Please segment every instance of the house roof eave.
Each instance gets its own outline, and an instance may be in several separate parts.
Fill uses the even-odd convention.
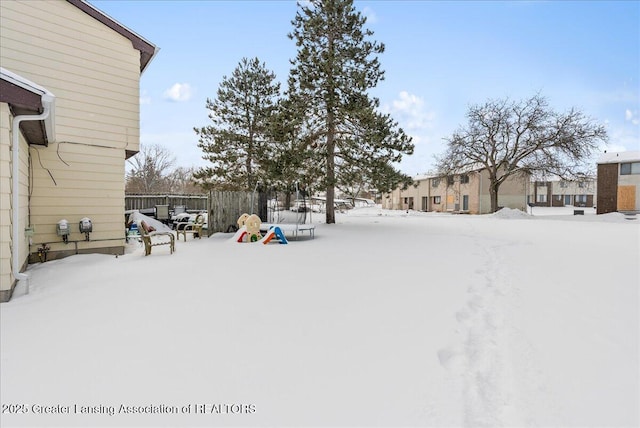
[[[31,144],[48,145],[48,143],[55,141],[55,96],[45,88],[0,66],[0,102],[7,103],[10,107],[14,116],[25,115],[36,115],[41,114],[44,110],[46,105],[49,109],[49,114],[44,120],[25,121],[20,124],[20,128],[27,141]]]
[[[66,1],[90,16],[118,33],[124,37],[130,40],[134,48],[140,52],[140,73],[142,73],[157,53],[158,49],[155,45],[98,9],[85,0],[68,0]]]

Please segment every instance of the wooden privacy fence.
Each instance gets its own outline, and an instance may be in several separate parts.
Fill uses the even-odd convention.
[[[210,191],[209,196],[208,221],[208,232],[209,236],[216,232],[227,232],[230,226],[235,226],[240,215],[244,213],[253,214],[257,214],[263,222],[267,220],[267,197],[265,193],[216,191]]]
[[[209,236],[216,232],[226,232],[231,225],[237,225],[237,219],[242,213],[257,214],[263,221],[267,221],[267,194],[258,192],[212,191],[208,194],[202,195],[147,195],[129,194],[125,195],[125,210],[150,211],[153,217],[154,208],[158,205],[168,205],[171,212],[178,206],[184,206],[187,211],[206,211],[208,215],[208,224],[207,232]]]
[[[184,206],[187,211],[204,211],[208,209],[208,195],[153,195],[131,194],[125,194],[125,210],[143,210],[152,209],[157,205],[168,205],[172,211],[177,206]]]

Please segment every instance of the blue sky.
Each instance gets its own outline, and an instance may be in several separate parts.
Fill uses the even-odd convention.
[[[379,57],[386,77],[371,93],[381,100],[381,110],[390,113],[405,131],[414,138],[415,153],[401,162],[400,170],[412,175],[428,172],[433,164],[433,156],[445,150],[444,139],[465,122],[465,113],[470,105],[482,103],[488,99],[509,97],[518,100],[540,93],[548,99],[552,108],[561,112],[575,106],[597,121],[606,125],[610,136],[608,151],[640,150],[640,1],[400,1],[355,1],[355,8],[368,17],[367,27],[374,32],[373,39],[385,44],[387,50]],[[179,166],[205,166],[193,128],[209,124],[205,102],[207,97],[213,98],[224,75],[230,75],[243,57],[258,57],[284,84],[296,51],[294,42],[287,37],[297,9],[296,1],[90,1],[93,5],[160,48],[141,78],[141,143],[163,145],[175,155]]]

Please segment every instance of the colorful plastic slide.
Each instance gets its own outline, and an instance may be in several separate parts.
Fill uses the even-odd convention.
[[[239,227],[238,231],[234,235],[233,239],[238,243],[249,242],[258,242],[263,237],[260,233],[260,226],[261,222],[260,217],[254,214],[250,215],[245,213],[240,216],[237,222]]]
[[[275,238],[274,242],[278,242],[281,244],[289,244],[284,233],[280,227],[276,226],[270,226],[265,236],[261,237],[260,230],[261,222],[259,216],[255,215],[256,214],[249,215],[245,213],[240,216],[237,223],[239,227],[238,231],[234,235],[232,240],[239,243],[248,242],[262,242],[263,244],[267,244]]]
[[[264,237],[259,241],[266,245],[274,238],[281,244],[287,244],[288,242],[283,232],[280,227],[275,226],[271,226]]]
[[[243,242],[247,233],[247,228],[243,224],[234,235],[232,239],[235,241],[240,243]]]

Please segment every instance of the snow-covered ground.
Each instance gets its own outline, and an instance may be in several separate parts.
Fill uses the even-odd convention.
[[[286,244],[232,243],[229,233],[177,242],[177,251],[171,256],[166,246],[156,247],[148,258],[136,242],[125,256],[81,255],[30,266],[30,294],[20,284],[11,302],[0,305],[2,426],[260,426],[283,427],[329,426],[540,427],[637,427],[639,423],[639,350],[640,219],[629,220],[620,214],[572,216],[565,210],[534,209],[533,216],[507,209],[493,215],[477,216],[391,211],[375,208],[355,209],[337,216],[336,225],[317,224],[315,236]]]

